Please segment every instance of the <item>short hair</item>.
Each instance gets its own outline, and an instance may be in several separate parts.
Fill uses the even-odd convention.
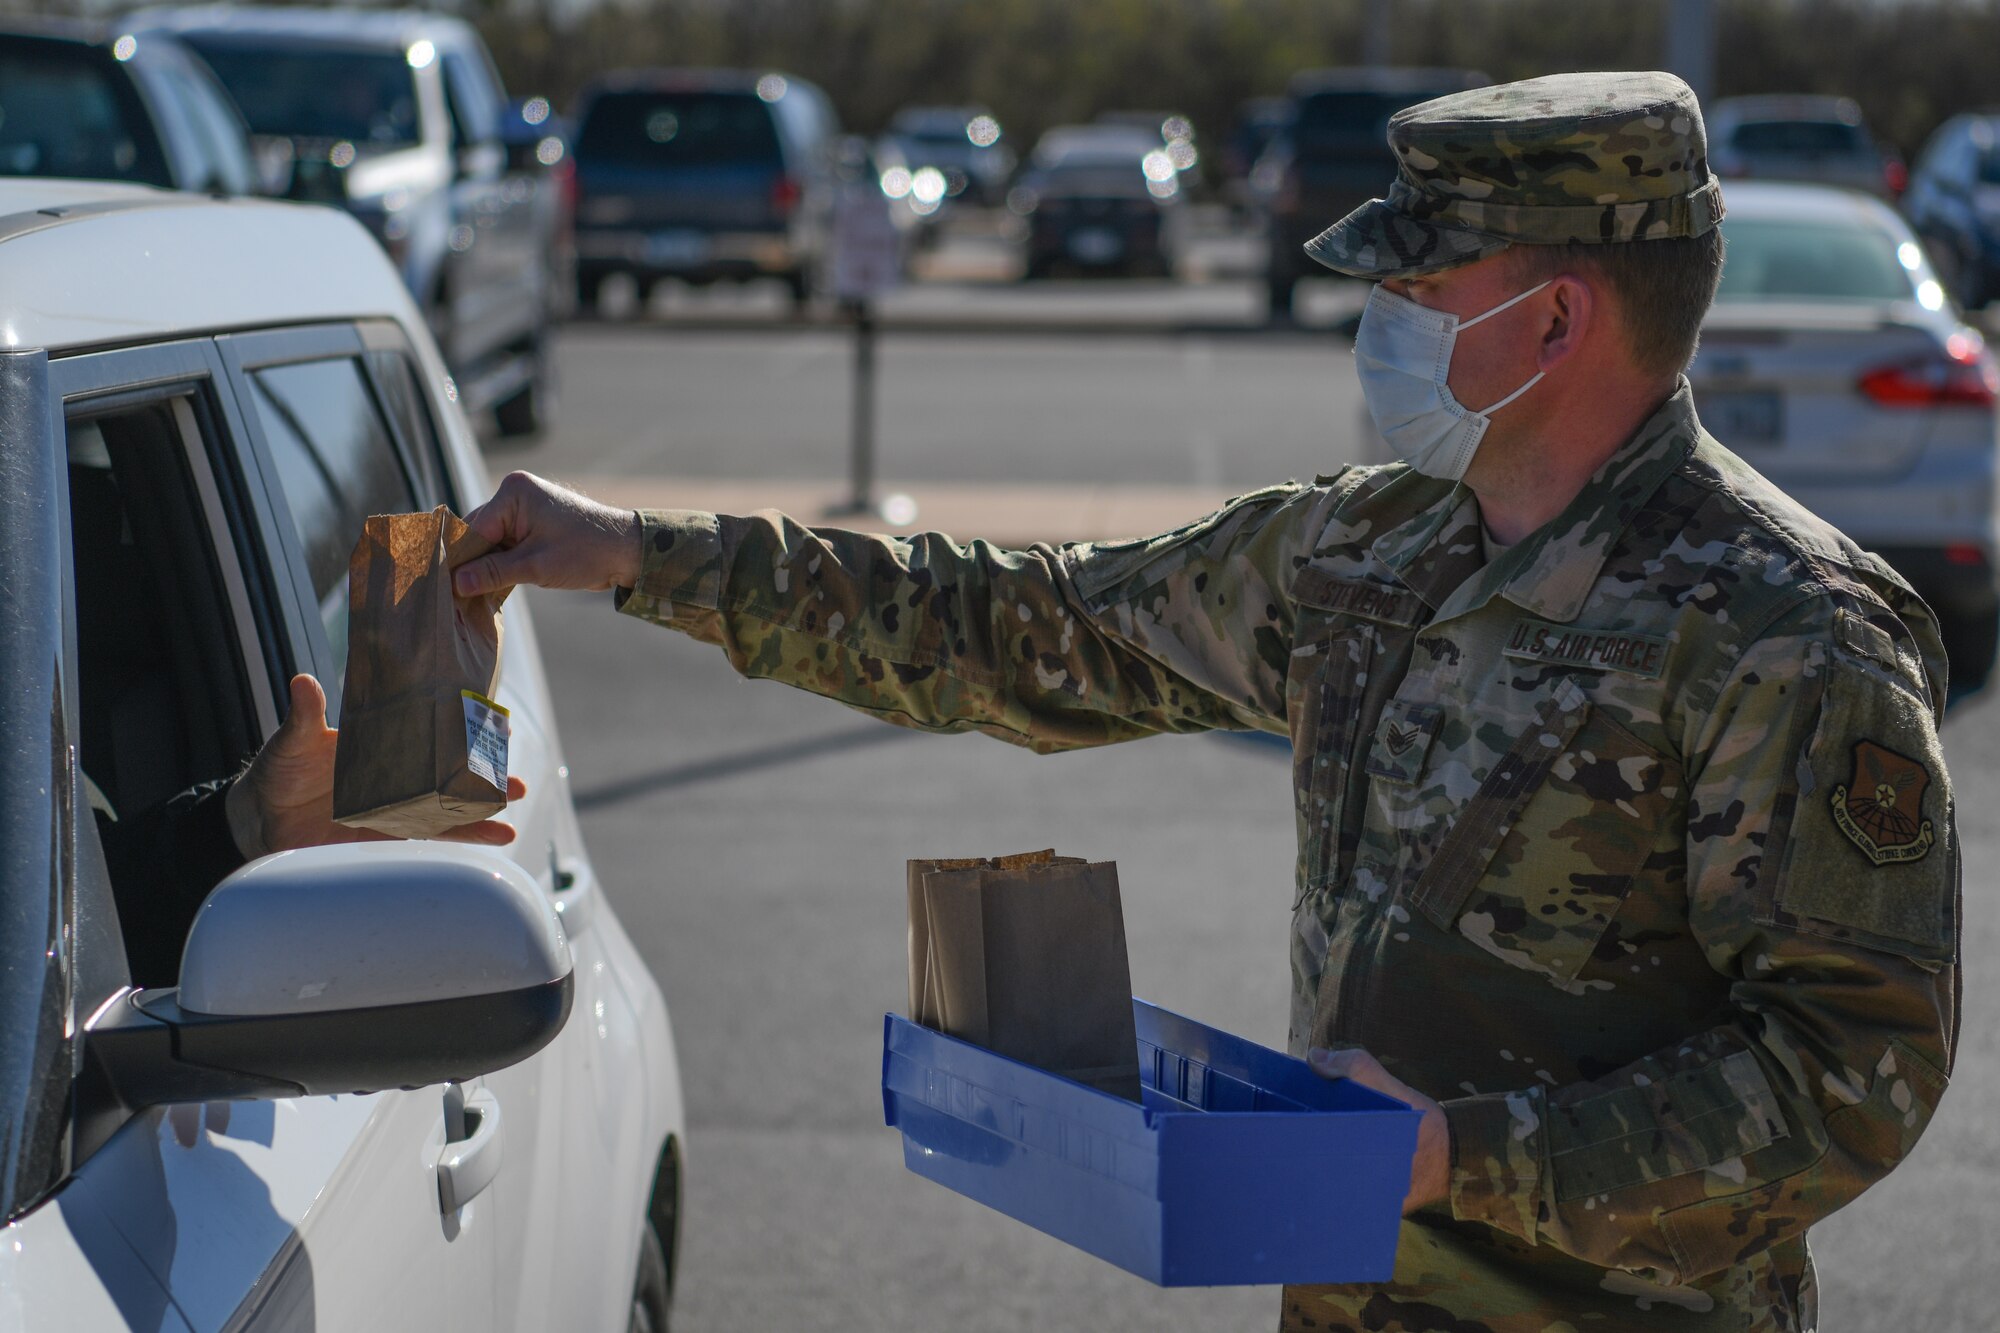
[[[1633,359],[1642,370],[1663,375],[1684,373],[1696,353],[1701,323],[1713,301],[1721,277],[1725,247],[1720,227],[1698,236],[1617,243],[1517,244],[1510,249],[1519,275],[1531,283],[1577,269],[1599,279],[1616,295],[1621,313],[1622,332]]]

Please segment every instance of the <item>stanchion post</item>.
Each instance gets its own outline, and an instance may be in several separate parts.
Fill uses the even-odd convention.
[[[874,508],[875,400],[876,376],[875,351],[876,329],[872,302],[863,297],[847,303],[854,334],[853,376],[851,394],[852,417],[851,432],[851,492],[847,508],[852,513],[871,512]]]

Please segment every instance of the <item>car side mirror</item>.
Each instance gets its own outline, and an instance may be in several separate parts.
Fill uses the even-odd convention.
[[[197,915],[184,950],[179,987],[127,992],[102,1008],[86,1028],[77,1131],[80,1158],[139,1108],[172,1103],[366,1092],[465,1080],[526,1060],[560,1033],[572,1005],[572,963],[560,920],[526,871],[498,853],[446,843],[411,842],[310,848],[267,857],[235,872],[211,893]]]

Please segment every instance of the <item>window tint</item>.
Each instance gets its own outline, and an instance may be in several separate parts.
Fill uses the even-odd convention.
[[[450,499],[451,489],[447,484],[437,428],[429,406],[421,390],[418,376],[407,355],[397,351],[377,350],[367,355],[389,417],[401,430],[407,453],[416,466],[420,504],[424,507]]]
[[[415,77],[404,55],[330,50],[291,50],[241,46],[196,35],[189,38],[234,99],[253,133],[351,141],[358,147],[408,145],[420,139]]]
[[[253,402],[268,441],[283,494],[296,526],[332,654],[335,674],[344,672],[348,618],[347,566],[365,518],[371,514],[409,512],[420,506],[396,452],[389,430],[356,360],[340,359],[272,367],[252,372]],[[340,681],[325,682],[336,697]]]
[[[1899,238],[1871,228],[1833,224],[1730,219],[1723,224],[1728,256],[1717,297],[1721,301],[1749,301],[1772,297],[1814,299],[1909,300],[1916,294],[1911,274],[1898,259]]]
[[[0,39],[0,175],[130,180],[164,186],[172,184],[167,164],[136,93],[99,51],[67,43]]]
[[[782,153],[769,106],[753,94],[628,92],[604,94],[591,103],[579,132],[576,149],[580,158],[648,166],[715,165],[737,163],[778,164]]]
[[[1731,146],[1741,152],[1812,156],[1862,154],[1870,150],[1865,136],[1860,127],[1834,121],[1781,120],[1761,122],[1746,122],[1738,127],[1731,138]]]

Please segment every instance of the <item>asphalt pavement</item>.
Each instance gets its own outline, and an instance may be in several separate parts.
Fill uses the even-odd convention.
[[[661,981],[675,1022],[690,1117],[687,1217],[677,1329],[1270,1329],[1277,1316],[1273,1289],[1161,1291],[908,1174],[880,1115],[880,1016],[904,1005],[903,860],[918,856],[985,854],[1047,847],[1119,863],[1137,993],[1260,1042],[1283,1044],[1292,841],[1287,755],[1280,747],[1231,738],[1168,738],[1045,759],[980,737],[919,737],[781,687],[738,681],[716,651],[614,614],[602,596],[531,594],[585,832],[619,914]],[[1146,484],[1167,508],[1334,467],[1358,455],[1358,396],[1340,339],[1318,328],[1263,335],[1192,328],[1179,292],[1127,332],[995,329],[989,321],[883,336],[882,489],[947,496],[976,524],[980,492],[1021,504],[1053,497]],[[698,507],[705,496],[831,506],[845,489],[847,335],[832,328],[676,326],[671,308],[645,319],[573,327],[559,342],[565,397],[558,431],[533,448],[492,449],[489,460]],[[2000,1292],[1986,1240],[2000,1228],[2000,995],[1980,982],[2000,940],[2000,905],[1988,867],[2000,862],[2000,709],[1975,700],[1945,730],[1967,863],[1965,948],[1972,980],[1952,1090],[1914,1157],[1882,1185],[1813,1231],[1825,1329],[1992,1330]]]

